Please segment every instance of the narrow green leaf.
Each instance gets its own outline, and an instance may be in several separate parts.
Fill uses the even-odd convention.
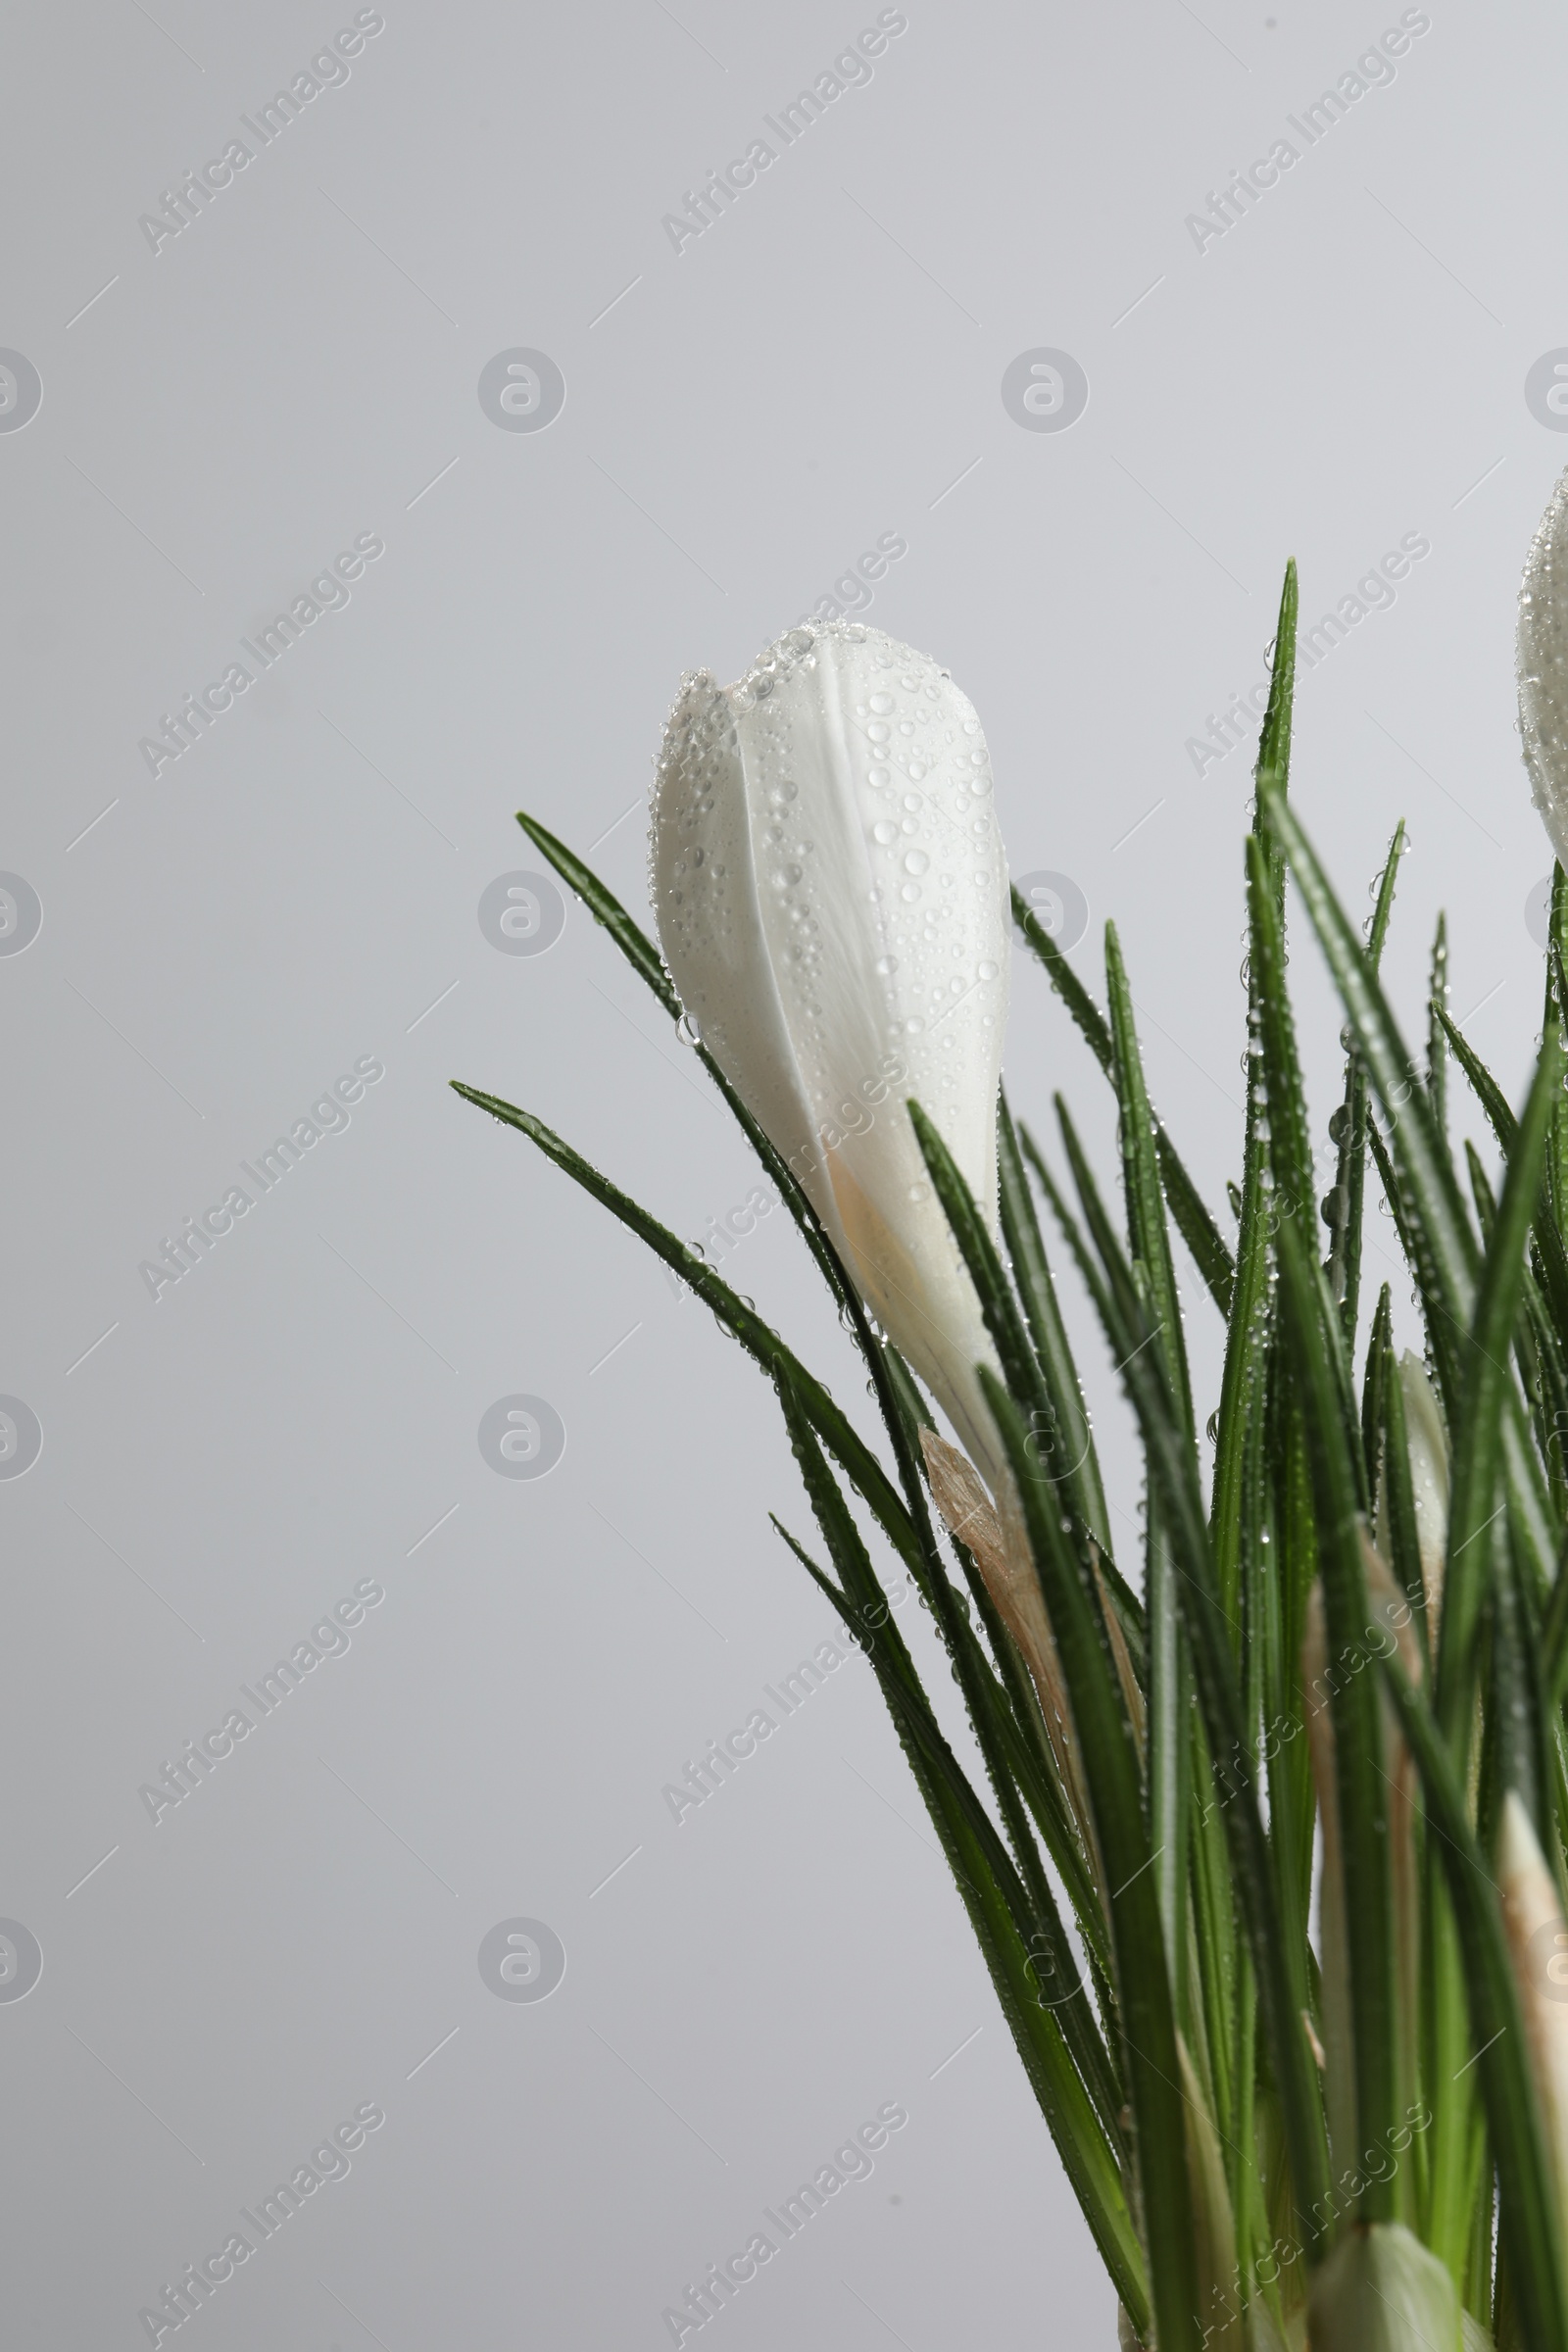
[[[1485,1260],[1464,1354],[1462,1407],[1449,1425],[1456,1430],[1449,1510],[1449,1543],[1438,1665],[1437,1715],[1448,1740],[1463,1742],[1474,1685],[1475,1640],[1488,1585],[1490,1554],[1483,1536],[1506,1501],[1497,1499],[1503,1477],[1502,1436],[1512,1389],[1510,1354],[1524,1278],[1529,1228],[1540,1192],[1549,1117],[1561,1080],[1564,1055],[1554,1029],[1548,1026],[1516,1146],[1510,1156],[1496,1222]]]
[[[991,1776],[1017,1865],[1009,1858],[946,1740],[922,1737],[927,1757],[965,1818],[968,1831],[1026,1949],[1066,1957],[1071,1948],[1053,1893],[1007,1775],[994,1769]],[[903,1706],[931,1718],[931,1711],[908,1650],[886,1609],[886,1599],[853,1517],[825,1460],[808,1420],[786,1376],[779,1382],[779,1394],[793,1448],[815,1517],[847,1593],[855,1596],[861,1628],[874,1613],[882,1630],[875,1656],[883,1674],[897,1678]],[[1082,1984],[1054,1994],[1049,2005],[1095,2103],[1110,2147],[1120,2140],[1119,2113],[1124,2094],[1101,2036]]]
[[[1173,1218],[1221,1315],[1228,1314],[1234,1268],[1232,1256],[1166,1130],[1160,1126],[1155,1136],[1161,1174]],[[1114,1049],[1110,1030],[1062,951],[1056,947],[1015,886],[1010,890],[1013,918],[1024,940],[1041,963],[1107,1077],[1112,1073]]]
[[[1247,1931],[1281,2115],[1298,2240],[1313,2262],[1319,2258],[1328,2185],[1328,2157],[1318,2075],[1303,2024],[1308,2002],[1305,1936],[1287,1933],[1286,1906],[1304,1918],[1302,1893],[1280,1885],[1259,1806],[1252,1736],[1236,1671],[1233,1631],[1218,1592],[1195,1452],[1178,1425],[1133,1285],[1060,1098],[1056,1108],[1087,1220],[1109,1260],[1103,1273],[1043,1162],[1037,1164],[1042,1183],[1099,1313],[1135,1413],[1178,1566],[1177,1584],[1210,1751],[1237,1900]],[[1270,1781],[1304,1744],[1297,1740],[1270,1764]],[[1308,1838],[1303,1872],[1311,1869]]]
[[[1410,1688],[1394,1656],[1382,1659],[1383,1673],[1422,1782],[1437,1853],[1446,1876],[1462,1949],[1471,2028],[1502,2197],[1501,2223],[1525,2337],[1533,2352],[1568,2352],[1568,2298],[1551,2167],[1537,2093],[1529,2035],[1521,2009],[1497,1890],[1471,1830],[1464,1790],[1437,1721],[1421,1696]]]
[[[1391,1891],[1390,1827],[1383,1724],[1376,1684],[1368,1673],[1350,1670],[1335,1680],[1331,1698],[1340,1838],[1354,2040],[1357,2149],[1382,2147],[1397,2122],[1396,2091],[1396,2032]],[[1286,1219],[1277,1238],[1283,1324],[1299,1397],[1312,1470],[1329,1655],[1366,1663],[1373,1628],[1362,1554],[1361,1496],[1352,1456],[1359,1434],[1346,1431],[1331,1349],[1339,1325],[1322,1314],[1314,1261],[1295,1222]],[[1396,2218],[1390,2182],[1372,2178],[1361,2197],[1360,2218],[1369,2224]]]
[[[1091,1424],[1032,1200],[1017,1138],[1004,1093],[999,1102],[999,1190],[1004,1236],[1054,1418],[1054,1433],[1037,1446],[1043,1460],[1050,1459],[1080,1517],[1104,1552],[1112,1552],[1108,1516]],[[1048,1445],[1059,1449],[1059,1459],[1048,1453]]]
[[[1161,2352],[1198,2352],[1200,2342],[1194,2217],[1185,2159],[1186,2131],[1169,1970],[1143,1809],[1137,1754],[1105,1635],[1061,1530],[1058,1511],[1043,1493],[1029,1450],[1028,1428],[1013,1399],[987,1367],[980,1374],[1023,1504],[1028,1533],[1061,1656],[1085,1759],[1098,1838],[1105,1865],[1124,2042],[1124,2065],[1133,2112],[1152,2312]]]
[[[1440,1387],[1450,1411],[1457,1403],[1460,1338],[1469,1321],[1479,1256],[1450,1160],[1434,1122],[1431,1104],[1370,963],[1304,835],[1281,793],[1260,779],[1259,800],[1281,840],[1389,1120],[1417,1280],[1429,1305]]]
[[[1337,1177],[1329,1198],[1332,1205],[1330,1252],[1326,1270],[1332,1294],[1339,1299],[1348,1351],[1353,1351],[1357,1317],[1363,1228],[1366,1148],[1367,1087],[1364,1063],[1352,1039],[1346,1052],[1346,1081],[1342,1104],[1330,1123],[1330,1138],[1338,1144]],[[1396,827],[1379,884],[1368,939],[1368,955],[1373,970],[1377,970],[1388,929],[1399,860],[1403,854],[1405,826],[1402,818]]]
[[[1144,1269],[1152,1320],[1161,1330],[1157,1345],[1165,1356],[1169,1386],[1190,1433],[1194,1426],[1190,1375],[1154,1143],[1156,1124],[1149,1101],[1126,972],[1114,924],[1107,922],[1105,941],[1107,989],[1114,1049],[1112,1074],[1117,1093],[1127,1225],[1134,1262]]]
[[[1427,1090],[1439,1135],[1446,1132],[1446,1019],[1448,992],[1447,964],[1448,960],[1446,913],[1439,912],[1430,964],[1429,991]]]
[[[453,1092],[525,1135],[552,1160],[678,1273],[769,1376],[776,1379],[781,1368],[789,1373],[812,1425],[834,1454],[903,1558],[917,1572],[923,1567],[919,1544],[909,1516],[882,1467],[833,1400],[757,1312],[699,1257],[537,1117],[498,1098],[454,1080]]]

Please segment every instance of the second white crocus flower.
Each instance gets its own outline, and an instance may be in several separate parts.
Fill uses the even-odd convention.
[[[1559,860],[1568,868],[1568,473],[1559,478],[1531,545],[1520,589],[1517,651],[1520,732],[1533,794]]]
[[[860,623],[791,630],[728,689],[707,671],[688,673],[665,732],[653,804],[651,887],[662,949],[684,1007],[727,1078],[806,1190],[869,1309],[937,1397],[995,1493],[1002,1465],[973,1366],[995,1359],[972,1287],[927,1175],[905,1104],[913,1096],[934,1120],[995,1231],[998,1094],[1008,987],[1009,900],[986,744],[971,704],[934,661]]]

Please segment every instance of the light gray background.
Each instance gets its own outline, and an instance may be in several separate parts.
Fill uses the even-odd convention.
[[[909,0],[907,31],[717,224],[676,256],[660,220],[830,63],[875,9],[621,0],[590,13],[396,0],[352,71],[155,257],[137,222],[355,12],[109,0],[12,14],[0,167],[9,250],[0,335],[42,374],[41,412],[0,444],[8,740],[0,860],[40,894],[42,933],[0,968],[8,1151],[0,1384],[41,1418],[42,1457],[0,1494],[4,1530],[1,1907],[42,1942],[42,1982],[0,2015],[8,2341],[132,2347],[143,2306],[365,2100],[387,2124],[190,2325],[212,2351],[665,2343],[660,2313],[886,2100],[909,2125],[723,2317],[734,2348],[1108,2345],[1113,2310],[864,1667],[847,1666],[706,1809],[675,1826],[660,1789],[831,1629],[763,1515],[808,1516],[767,1392],[700,1309],[566,1181],[446,1093],[454,1074],[529,1103],[685,1234],[746,1199],[755,1170],[655,1007],[579,908],[541,957],[497,954],[474,911],[495,876],[533,863],[510,813],[526,803],[643,906],[641,795],[681,668],[734,675],[883,532],[907,537],[867,616],[949,662],[986,720],[1013,869],[1069,871],[1094,915],[1127,939],[1157,1097],[1213,1200],[1236,1163],[1245,749],[1197,776],[1185,742],[1260,674],[1286,554],[1315,616],[1410,531],[1432,552],[1302,686],[1298,803],[1356,903],[1399,812],[1413,825],[1390,963],[1412,1005],[1437,907],[1451,914],[1454,1011],[1515,1088],[1540,1015],[1525,897],[1548,866],[1512,730],[1512,606],[1524,550],[1568,445],[1526,410],[1526,369],[1565,342],[1561,12],[1432,2],[1430,32],[1239,225],[1200,254],[1183,221],[1399,17],[1397,7],[1154,0],[1107,11]],[[362,1054],[387,1077],[187,1279],[153,1302],[137,1265]],[[137,742],[361,532],[386,555],[194,749],[152,780]],[[153,1826],[136,1792],[363,1577],[387,1599],[190,1800]],[[1102,1082],[1037,973],[1019,966],[1007,1075],[1040,1126],[1060,1083],[1107,1148]],[[735,1278],[858,1403],[848,1350],[778,1216],[734,1256]],[[564,1459],[540,1483],[495,1477],[475,1445],[480,1414],[514,1391],[547,1396],[567,1428]],[[518,1914],[553,1925],[569,1967],[541,2006],[495,1999],[475,1966],[481,1936]],[[1092,393],[1070,432],[1023,432],[999,397],[1007,363],[1037,345],[1072,352]],[[548,431],[500,432],[475,397],[485,362],[515,345],[551,354],[568,390]],[[1295,956],[1322,1142],[1337,1024],[1308,943]],[[1094,1387],[1132,1555],[1137,1502],[1113,1396]],[[1211,1385],[1214,1319],[1198,1299],[1192,1332]]]

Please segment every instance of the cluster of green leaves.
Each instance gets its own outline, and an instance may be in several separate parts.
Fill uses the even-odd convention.
[[[1459,2302],[1503,2346],[1568,2352],[1561,2205],[1492,1860],[1503,1798],[1516,1791],[1558,1871],[1568,1825],[1562,1708],[1567,1670],[1568,1111],[1563,1080],[1568,888],[1557,873],[1542,1051],[1519,1117],[1447,1016],[1440,927],[1424,1058],[1408,1053],[1378,978],[1403,837],[1396,832],[1364,937],[1350,924],[1288,801],[1296,612],[1295,568],[1287,574],[1247,854],[1249,1080],[1233,1250],[1149,1102],[1122,949],[1107,928],[1105,1013],[1015,893],[1014,917],[1115,1092],[1121,1151],[1119,1204],[1106,1200],[1062,1100],[1055,1101],[1064,1182],[1002,1102],[1000,1249],[931,1119],[908,1104],[931,1176],[973,1279],[1001,1372],[982,1370],[1066,1685],[1088,1811],[1065,1783],[1037,1692],[972,1552],[934,1516],[919,1434],[932,1417],[900,1354],[872,1325],[809,1200],[704,1048],[697,1049],[802,1234],[863,1358],[884,1430],[880,1454],[748,1299],[532,1113],[464,1085],[457,1092],[524,1134],[675,1270],[774,1386],[825,1558],[779,1531],[867,1655],[952,1871],[1032,2087],[1137,2339],[1163,2352],[1297,2343],[1309,2277],[1347,2227],[1400,2222],[1447,2266]],[[1368,1153],[1414,1286],[1451,1449],[1451,1506],[1440,1620],[1423,1572],[1388,1287],[1360,1338],[1358,1313]],[[1092,1299],[1143,1442],[1141,1577],[1121,1558],[1036,1203],[1044,1203]],[[1288,877],[1332,971],[1348,1018],[1334,1180],[1321,1210],[1285,964]],[[1327,1703],[1343,1899],[1347,2032],[1332,2034],[1309,1914],[1319,1822],[1309,1716]],[[878,1552],[914,1583],[957,1685],[985,1776],[965,1772],[891,1608]],[[655,947],[590,869],[532,817],[523,830],[613,939],[673,1022],[682,1011]],[[1193,1399],[1171,1228],[1226,1328],[1224,1370],[1207,1469]],[[1380,1525],[1422,1659],[1413,1676],[1376,1639],[1366,1535]],[[1481,1103],[1505,1170],[1498,1196],[1470,1146],[1462,1185],[1446,1130],[1450,1055]],[[1301,1654],[1315,1590],[1334,1672],[1309,1691]],[[1399,1810],[1397,1759],[1414,1759],[1422,1803]]]

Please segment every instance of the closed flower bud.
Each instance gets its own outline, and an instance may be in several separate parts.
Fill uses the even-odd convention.
[[[1008,983],[1008,886],[984,738],[970,704],[935,662],[861,623],[793,629],[729,689],[706,671],[687,675],[665,732],[653,804],[651,888],[662,952],[686,1011],[717,1063],[806,1191],[867,1306],[938,1398],[995,1493],[1001,1462],[973,1366],[995,1360],[972,1287],[932,1188],[905,1104],[913,1096],[934,1120],[994,1231],[996,1222],[998,1090]]]

